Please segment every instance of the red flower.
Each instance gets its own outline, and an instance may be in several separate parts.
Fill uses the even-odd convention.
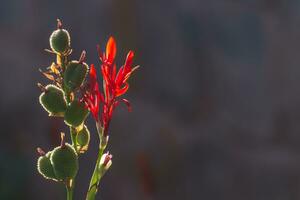
[[[96,121],[100,120],[99,119],[99,108],[101,101],[103,98],[102,94],[100,93],[98,84],[97,79],[96,71],[94,65],[92,64],[90,68],[89,77],[90,75],[90,81],[83,95],[83,100],[87,108],[89,109],[93,116]]]
[[[125,94],[129,87],[127,81],[130,76],[134,70],[138,69],[138,66],[132,68],[132,64],[134,55],[133,51],[129,51],[126,58],[124,65],[117,71],[117,67],[115,63],[116,51],[117,51],[115,39],[111,36],[107,42],[106,51],[102,53],[99,46],[97,47],[98,49],[99,57],[102,63],[101,66],[101,71],[103,78],[103,95],[99,92],[97,79],[95,70],[94,65],[91,65],[90,74],[90,82],[89,87],[84,96],[84,100],[87,106],[92,113],[97,123],[99,119],[99,106],[101,101],[102,108],[100,115],[100,121],[101,125],[104,130],[104,134],[107,135],[107,131],[111,120],[114,109],[118,106],[120,101],[125,103],[129,111],[131,110],[130,104],[128,100],[124,99],[118,99],[121,95]]]

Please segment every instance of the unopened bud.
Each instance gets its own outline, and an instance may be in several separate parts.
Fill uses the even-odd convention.
[[[82,124],[88,115],[89,111],[88,110],[83,103],[77,100],[75,100],[69,104],[66,110],[64,117],[65,120],[64,120],[66,124],[73,127],[77,127],[81,125],[83,125]]]
[[[76,138],[78,147],[80,153],[83,153],[87,151],[89,145],[90,139],[90,133],[87,127],[85,125],[78,133]]]
[[[100,167],[104,169],[104,173],[105,172],[109,169],[112,164],[112,155],[107,152],[108,153],[104,153],[101,158],[100,163]]]
[[[83,61],[85,57],[85,53],[83,53],[80,59],[80,61],[71,61],[66,67],[66,69],[64,73],[64,85],[69,91],[73,91],[79,88],[83,83],[86,77],[89,68],[87,64],[83,62]]]
[[[54,85],[46,85],[48,86],[44,87],[44,92],[39,96],[39,100],[42,106],[49,114],[49,116],[63,116],[67,106],[66,107],[66,102],[64,97],[64,93],[61,89]]]
[[[59,146],[53,149],[50,159],[52,165],[54,170],[54,172],[58,180],[65,180],[74,178],[76,176],[78,169],[78,158],[77,154],[74,148],[70,145],[71,144],[65,143],[63,147]]]
[[[51,151],[46,154],[45,153],[41,148],[38,148],[37,150],[38,154],[42,155],[38,158],[37,165],[38,172],[44,177],[44,178],[49,179],[56,181],[57,181],[55,173],[53,167],[51,163],[50,158],[52,152]]]
[[[70,36],[67,30],[63,29],[62,28],[62,24],[60,20],[58,20],[57,25],[57,30],[54,31],[51,35],[49,40],[51,49],[56,53],[63,54],[67,53],[70,49]]]

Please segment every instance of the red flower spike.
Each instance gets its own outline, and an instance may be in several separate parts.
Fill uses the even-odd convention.
[[[99,119],[99,107],[100,103],[103,98],[99,90],[99,86],[98,85],[96,71],[94,65],[92,64],[90,68],[90,70],[89,74],[90,80],[88,86],[83,95],[82,101],[83,101],[92,114],[95,120],[98,121]]]
[[[90,74],[90,82],[87,89],[84,94],[84,101],[98,123],[99,121],[104,131],[104,136],[107,136],[109,126],[113,113],[115,109],[119,104],[120,102],[124,102],[130,112],[131,108],[129,100],[124,99],[119,99],[118,97],[123,95],[127,92],[129,88],[129,84],[127,82],[133,71],[135,71],[139,66],[132,68],[134,53],[133,51],[129,51],[126,57],[124,65],[118,70],[116,65],[114,62],[116,55],[117,49],[115,39],[112,37],[110,37],[107,43],[105,52],[101,52],[99,45],[97,47],[99,58],[102,63],[100,68],[103,79],[103,94],[99,92],[97,79],[96,75],[96,71],[93,64],[91,65]],[[99,112],[100,101],[101,103],[101,112]]]

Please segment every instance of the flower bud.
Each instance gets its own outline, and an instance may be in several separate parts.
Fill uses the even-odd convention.
[[[82,124],[88,115],[89,112],[87,108],[86,109],[84,103],[81,102],[77,100],[75,100],[69,104],[66,110],[64,118],[66,120],[64,120],[66,124],[73,127],[77,127],[81,125],[83,125]]]
[[[37,167],[38,171],[44,178],[49,179],[56,181],[57,181],[56,176],[54,172],[53,167],[51,163],[50,158],[52,152],[51,151],[44,155],[41,155],[38,159],[37,163]]]
[[[90,133],[87,127],[85,125],[82,130],[78,132],[76,139],[77,141],[78,148],[80,153],[85,153],[83,152],[87,151],[89,145],[90,139]]]
[[[66,69],[64,73],[64,86],[70,91],[74,91],[74,90],[79,88],[83,83],[87,74],[88,70],[88,66],[86,63],[75,61],[71,61],[66,67]]]
[[[54,170],[54,172],[58,180],[65,180],[74,178],[76,176],[78,169],[78,158],[77,154],[75,150],[70,144],[66,143],[58,147],[54,148],[51,155],[50,160]]]
[[[61,89],[54,85],[47,85],[45,88],[44,92],[40,95],[39,100],[42,106],[49,114],[49,116],[64,116],[65,111],[67,106],[66,107],[66,102],[64,98],[64,93]]]
[[[105,172],[111,167],[112,163],[112,155],[107,152],[108,153],[104,153],[101,158],[100,160],[99,171],[100,169],[100,174],[104,175]]]
[[[68,52],[70,49],[70,36],[67,30],[61,28],[61,23],[57,30],[54,31],[51,35],[49,40],[51,49],[55,52],[60,54],[64,54]]]

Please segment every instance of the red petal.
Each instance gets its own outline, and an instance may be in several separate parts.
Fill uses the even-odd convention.
[[[133,111],[132,110],[132,108],[130,102],[126,99],[121,99],[122,103],[123,101],[127,107],[129,112]]]
[[[112,75],[112,79],[114,82],[116,75],[116,63],[113,67]]]
[[[116,97],[123,95],[124,94],[125,94],[129,87],[129,84],[125,83],[124,87],[120,89],[117,89],[116,91],[116,95],[115,93]]]
[[[125,62],[125,66],[130,67],[131,67],[133,61],[134,53],[133,51],[129,51],[126,58]]]
[[[90,71],[90,78],[93,85],[94,85],[97,80],[96,70],[95,69],[94,64],[91,64]]]
[[[115,81],[116,85],[119,85],[123,83],[124,75],[124,66],[122,66],[119,70],[116,76]]]
[[[114,38],[112,37],[110,37],[107,43],[106,50],[106,58],[109,63],[113,63],[113,62],[115,58],[117,49],[116,48],[116,43]]]

